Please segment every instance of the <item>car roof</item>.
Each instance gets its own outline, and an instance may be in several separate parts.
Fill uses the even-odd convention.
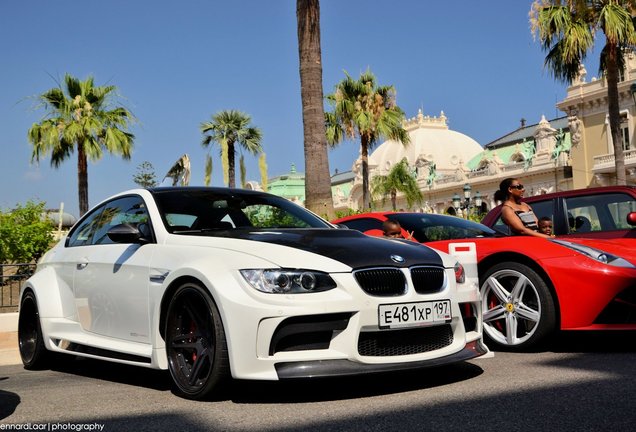
[[[264,192],[245,189],[235,188],[216,187],[194,186],[168,186],[166,187],[160,187],[148,188],[148,191],[154,194],[159,193],[169,193],[192,192],[212,192],[228,194],[253,195],[271,195]]]
[[[627,193],[636,197],[636,186],[604,186],[602,187],[586,188],[554,192],[545,194],[529,196],[523,198],[523,201],[528,202],[540,201],[553,198],[562,197],[567,197],[585,195],[589,195],[618,192]]]

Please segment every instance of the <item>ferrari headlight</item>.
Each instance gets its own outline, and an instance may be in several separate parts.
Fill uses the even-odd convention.
[[[310,270],[298,269],[244,269],[239,272],[251,286],[259,291],[267,293],[278,293],[282,294],[293,293],[305,293],[325,291],[336,287],[336,283],[327,273]]]
[[[573,250],[597,261],[612,266],[630,268],[636,268],[633,264],[623,258],[614,255],[598,249],[572,242],[554,239],[550,241],[558,244]]]

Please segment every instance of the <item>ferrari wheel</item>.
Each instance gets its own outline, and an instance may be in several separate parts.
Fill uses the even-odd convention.
[[[32,291],[27,291],[21,299],[18,323],[18,339],[19,351],[24,367],[29,370],[44,369],[51,366],[52,353],[46,349],[42,334],[38,308],[35,296]]]
[[[177,289],[172,298],[168,307],[166,319],[166,347],[168,362],[168,367],[177,393],[186,398],[198,400],[208,397],[214,389],[219,387],[229,376],[229,363],[225,335],[219,312],[215,304],[206,290],[196,284],[186,283]]]
[[[555,330],[556,322],[556,315],[553,297],[544,280],[533,270],[524,264],[513,262],[502,262],[487,270],[481,280],[480,286],[484,332],[486,339],[496,347],[511,351],[522,351],[534,348],[546,339]]]

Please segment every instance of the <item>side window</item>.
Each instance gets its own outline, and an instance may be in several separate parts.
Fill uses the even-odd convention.
[[[144,202],[139,196],[129,196],[116,199],[105,204],[99,218],[96,223],[95,235],[93,235],[92,244],[110,244],[114,242],[107,236],[107,232],[113,227],[123,223],[127,223],[137,225],[145,224],[146,228],[149,221],[148,213]]]
[[[632,201],[627,201],[611,203],[608,206],[608,210],[615,224],[617,229],[630,229],[633,227],[627,223],[627,215],[632,212],[636,211],[636,200],[630,200]]]
[[[345,225],[351,229],[357,230],[363,232],[374,229],[382,230],[382,221],[376,219],[370,218],[364,218],[362,219],[357,219],[344,222],[341,224]]]
[[[501,214],[499,216],[491,228],[502,233],[508,234],[512,234],[511,233],[509,226],[503,222]]]
[[[99,217],[104,208],[103,206],[94,210],[69,234],[69,238],[67,242],[67,247],[75,247],[79,246],[90,245],[94,234],[98,226]]]
[[[554,221],[554,209],[552,200],[544,201],[534,202],[530,204],[534,213],[538,219],[544,217],[548,217]]]
[[[572,216],[570,232],[609,231],[619,229],[629,229],[626,219],[628,213],[636,210],[636,202],[630,195],[621,193],[608,193],[595,195],[567,198],[566,203],[569,215]]]

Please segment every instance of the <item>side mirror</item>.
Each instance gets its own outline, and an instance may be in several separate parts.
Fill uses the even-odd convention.
[[[636,212],[630,212],[627,216],[627,218],[626,219],[628,224],[632,226],[636,226]]]
[[[113,227],[107,232],[107,235],[113,242],[118,243],[126,244],[131,243],[144,244],[149,242],[142,234],[138,228],[128,223],[123,223],[125,224],[120,224]]]

